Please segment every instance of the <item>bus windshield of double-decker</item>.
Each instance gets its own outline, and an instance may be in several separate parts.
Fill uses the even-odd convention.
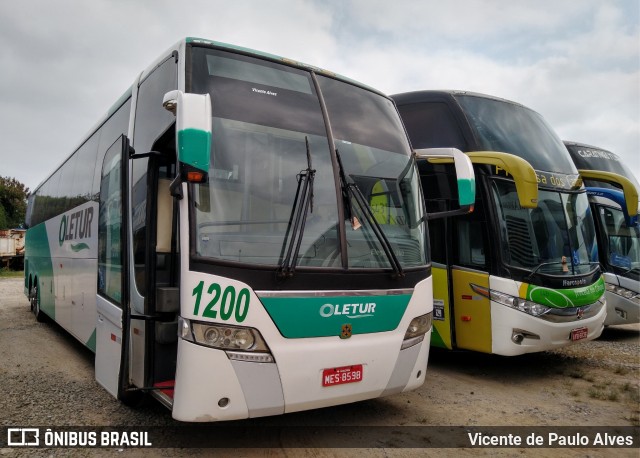
[[[195,255],[209,260],[269,266],[283,265],[300,201],[296,196],[301,181],[315,170],[299,248],[295,263],[296,267],[343,267],[388,269],[391,263],[365,215],[358,215],[362,226],[355,228],[346,220],[349,212],[345,211],[345,221],[340,221],[338,208],[347,206],[334,170],[335,163],[316,85],[310,72],[271,61],[211,48],[191,47],[189,93],[210,93],[212,101],[212,148],[208,184],[193,186]],[[383,229],[403,268],[426,265],[425,237],[420,190],[408,143],[393,103],[381,95],[338,80],[317,76],[318,85],[326,103],[329,120],[345,171],[357,185],[376,215],[375,220]],[[347,229],[347,247],[341,246],[338,228],[341,223]],[[346,250],[348,263],[343,265],[342,250]]]
[[[519,156],[529,162],[535,170],[562,173],[568,175],[578,174],[576,168],[562,141],[547,123],[542,116],[527,107],[506,101],[471,95],[455,95],[456,100],[462,108],[468,121],[476,140],[478,150],[505,152]]]
[[[623,272],[640,271],[640,227],[637,223],[630,227],[626,224],[624,215],[621,209],[604,206],[596,206],[600,225],[604,233],[603,242],[600,248],[606,250],[606,258],[609,264],[619,269]]]
[[[566,193],[539,189],[538,206],[533,209],[524,208],[520,206],[514,182],[494,178],[491,187],[492,193],[499,221],[501,248],[500,256],[505,264],[534,273],[556,275],[576,275],[589,273],[597,268],[598,255],[595,229],[586,192]]]

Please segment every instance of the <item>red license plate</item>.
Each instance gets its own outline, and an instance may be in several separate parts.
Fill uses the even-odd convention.
[[[572,341],[575,341],[587,338],[588,336],[588,329],[587,327],[583,327],[581,328],[573,329],[571,332],[570,336]]]
[[[324,369],[322,377],[322,385],[323,387],[349,383],[360,382],[363,378],[363,365],[352,365],[343,367]]]

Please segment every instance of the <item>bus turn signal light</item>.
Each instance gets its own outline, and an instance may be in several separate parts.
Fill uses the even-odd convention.
[[[190,171],[188,172],[187,173],[187,181],[193,183],[199,183],[203,181],[204,177],[204,173],[197,171]]]

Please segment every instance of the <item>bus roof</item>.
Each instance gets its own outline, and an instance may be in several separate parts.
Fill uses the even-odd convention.
[[[535,111],[530,108],[517,102],[502,98],[486,94],[469,91],[457,90],[448,90],[443,89],[439,90],[426,90],[414,91],[396,94],[390,96],[399,104],[412,103],[416,103],[433,100],[434,98],[443,97],[470,96],[488,99],[514,105],[525,108],[531,111]]]
[[[570,141],[563,141],[578,169],[599,170],[616,173],[630,179],[637,186],[638,180],[633,174],[626,164],[622,161],[618,155],[608,150],[587,144]]]
[[[346,77],[321,68],[276,55],[231,44],[201,38],[191,37],[186,37],[170,47],[156,59],[143,71],[139,75],[136,79],[137,84],[143,81],[151,72],[175,52],[184,49],[184,45],[189,44],[196,44],[219,48],[267,59],[273,61],[309,71],[311,70],[315,72],[362,88],[386,97],[387,95],[376,89],[359,82]],[[82,139],[76,146],[29,194],[35,194],[42,186],[59,168],[63,166],[73,153],[79,149],[103,123],[107,121],[114,112],[133,95],[133,84],[121,96],[86,134],[82,138]]]
[[[249,55],[255,56],[298,68],[309,71],[313,71],[320,74],[349,83],[379,94],[385,96],[387,95],[376,89],[342,75],[329,71],[325,69],[287,58],[253,49],[217,41],[193,37],[188,37],[183,41],[187,44],[197,44],[224,49]]]

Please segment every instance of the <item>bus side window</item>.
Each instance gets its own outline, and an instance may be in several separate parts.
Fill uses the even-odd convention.
[[[446,147],[456,148],[466,152],[466,144],[461,130],[451,110],[447,104],[442,102],[424,102],[400,106],[399,110],[412,143],[412,147],[416,149]]]
[[[133,145],[137,153],[145,153],[154,149],[154,144],[170,127],[175,121],[175,117],[162,107],[163,94],[177,88],[177,66],[173,57],[169,58],[143,80],[139,86],[136,110]],[[153,187],[154,183],[148,183],[148,158],[143,158],[132,161],[132,213],[133,237],[132,242],[134,254],[135,278],[136,287],[141,296],[146,296],[146,272],[145,268],[147,244],[147,195],[149,187]]]
[[[487,223],[484,217],[484,211],[481,199],[477,200],[475,210],[470,214],[452,219],[454,227],[453,232],[455,234],[454,251],[454,264],[478,269],[487,270],[488,266],[487,258],[489,253],[487,230],[486,231]]]
[[[458,257],[457,264],[479,268],[486,268],[486,252],[483,240],[483,226],[479,221],[459,220],[457,226],[457,235]]]

